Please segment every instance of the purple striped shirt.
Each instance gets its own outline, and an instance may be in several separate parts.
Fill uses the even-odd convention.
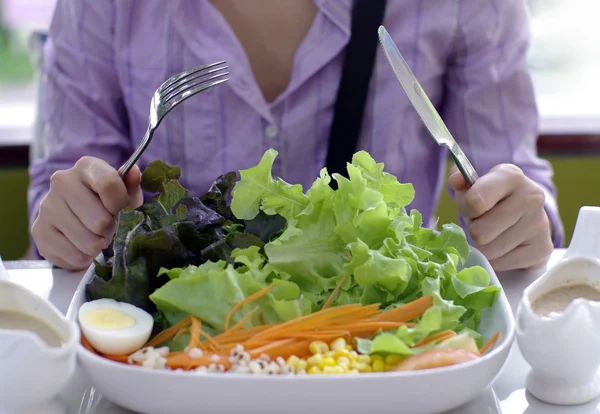
[[[272,102],[266,102],[254,78],[243,48],[221,14],[206,0],[59,0],[47,43],[43,83],[43,154],[31,163],[30,216],[35,217],[40,200],[48,190],[50,176],[55,171],[69,168],[83,155],[99,156],[117,168],[129,155],[144,135],[148,120],[148,106],[155,88],[171,75],[191,67],[227,59],[232,81],[190,99],[167,116],[140,162],[141,169],[154,158],[182,167],[182,183],[193,195],[204,192],[216,176],[227,171],[252,167],[269,147],[280,151],[273,173],[289,182],[310,185],[324,164],[336,95],[339,84],[344,52],[350,36],[351,0],[314,0],[319,12],[297,52],[288,88]],[[525,61],[529,36],[524,0],[481,1],[477,0],[389,0],[384,23],[437,109],[481,175],[498,163],[514,163],[544,189],[556,247],[563,242],[563,229],[557,211],[551,166],[536,155],[538,116],[532,85]],[[437,146],[428,134],[398,84],[381,51],[378,51],[359,144],[401,181],[414,183],[417,196],[412,204],[431,225],[444,180],[447,151]]]

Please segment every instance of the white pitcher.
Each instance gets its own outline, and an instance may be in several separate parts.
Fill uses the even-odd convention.
[[[577,284],[586,284],[600,289],[600,207],[582,207],[579,213],[573,237],[564,257],[525,290],[518,308],[516,329],[518,344],[523,356],[532,368],[528,375],[526,385],[528,391],[537,398],[548,403],[560,405],[572,405],[585,403],[600,395],[600,378],[598,371],[600,364],[600,302],[594,302],[581,298],[575,299],[562,312],[548,316],[541,316],[533,311],[532,303],[543,294],[558,287]]]
[[[0,259],[0,310],[24,313],[45,323],[64,340],[60,347],[50,347],[35,333],[28,331],[0,329],[0,414],[53,414],[64,410],[55,398],[73,374],[76,366],[76,349],[80,340],[80,331],[76,324],[67,320],[52,304],[25,288],[8,280]]]

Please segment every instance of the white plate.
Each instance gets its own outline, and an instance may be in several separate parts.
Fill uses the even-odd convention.
[[[489,387],[505,363],[514,339],[514,318],[506,297],[503,292],[493,307],[483,313],[481,332],[486,339],[499,330],[500,336],[494,350],[472,362],[427,371],[375,373],[352,376],[257,376],[238,374],[201,374],[147,369],[113,362],[100,357],[79,346],[79,361],[91,384],[108,400],[130,410],[151,414],[197,414],[199,410],[213,414],[243,412],[249,407],[263,414],[279,413],[291,409],[295,412],[325,413],[340,412],[347,414],[371,412],[401,412],[415,414],[431,414],[451,410],[473,400]],[[79,307],[86,301],[85,286],[93,275],[93,266],[85,274],[70,305],[67,317],[76,321]],[[487,260],[473,248],[468,266],[480,265],[489,272],[492,285],[501,285]]]

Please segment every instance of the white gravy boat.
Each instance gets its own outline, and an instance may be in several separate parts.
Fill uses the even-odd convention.
[[[75,371],[77,346],[80,340],[80,331],[76,324],[67,320],[52,304],[25,288],[9,280],[0,260],[0,311],[12,311],[21,313],[40,320],[60,336],[63,341],[61,346],[51,347],[32,331],[0,329],[0,414],[53,414],[65,410],[54,400]]]
[[[598,371],[600,364],[600,302],[594,302],[581,298],[575,299],[559,314],[543,317],[533,311],[532,303],[545,293],[559,287],[580,284],[590,285],[600,289],[600,207],[581,207],[573,237],[563,259],[545,273],[525,290],[517,311],[516,332],[519,347],[524,357],[532,368],[527,377],[526,388],[532,395],[541,400],[555,405],[572,405],[585,403],[600,395],[600,378]]]

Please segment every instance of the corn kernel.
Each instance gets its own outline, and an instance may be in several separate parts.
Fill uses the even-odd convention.
[[[371,357],[371,362],[377,361],[378,360],[383,362],[383,358],[379,355],[373,355],[369,356]]]
[[[307,372],[310,375],[315,375],[320,374],[322,373],[321,368],[320,370],[317,366],[313,366],[309,368]]]
[[[342,364],[350,366],[350,359],[344,356],[341,356],[336,359],[336,360],[339,365],[343,365]]]
[[[330,347],[331,351],[332,350],[342,349],[345,348],[347,344],[345,339],[340,337],[331,342]]]
[[[338,366],[344,370],[344,372],[348,372],[352,369],[350,365],[351,364],[343,363],[338,363],[337,367]]]
[[[340,348],[333,351],[333,356],[334,358],[347,357],[349,356],[349,351],[348,351],[344,348]]]
[[[352,345],[346,345],[346,349],[349,351],[353,351],[353,349],[354,349]]]
[[[359,355],[357,359],[358,362],[369,364],[371,363],[371,356],[369,355]]]
[[[335,352],[333,351],[329,351],[323,354],[324,358],[330,357],[328,358],[334,358],[335,356]]]
[[[351,370],[347,371],[347,374],[354,375],[361,373],[356,369],[350,369]]]
[[[346,362],[338,362],[337,366],[341,367],[344,371],[345,372],[347,372],[352,368],[350,364]]]
[[[329,366],[334,366],[336,365],[336,361],[332,358],[330,357],[326,357],[318,364],[319,368],[323,369],[324,367]]]
[[[309,349],[313,355],[322,354],[327,353],[325,352],[329,351],[329,347],[326,342],[320,341],[314,341],[310,343],[309,348]]]
[[[352,350],[353,351],[349,351],[348,355],[351,360],[356,360],[359,356],[357,352]]]
[[[290,366],[295,367],[297,366],[300,360],[300,358],[294,355],[292,355],[287,359],[286,364]]]
[[[308,364],[306,360],[300,359],[297,365],[297,369],[300,370],[306,370]]]
[[[377,359],[373,361],[371,366],[373,372],[383,372],[385,368],[385,365],[382,359]]]
[[[372,370],[370,365],[363,363],[356,363],[353,368],[363,373],[371,372]]]
[[[387,365],[391,365],[394,366],[400,363],[404,359],[402,356],[398,355],[389,355],[385,358],[385,362]]]
[[[344,372],[343,368],[339,366],[325,366],[323,369],[323,374],[343,374]]]
[[[320,354],[316,354],[307,359],[306,361],[309,367],[310,366],[314,366],[318,365],[322,362],[323,358],[324,357]]]

